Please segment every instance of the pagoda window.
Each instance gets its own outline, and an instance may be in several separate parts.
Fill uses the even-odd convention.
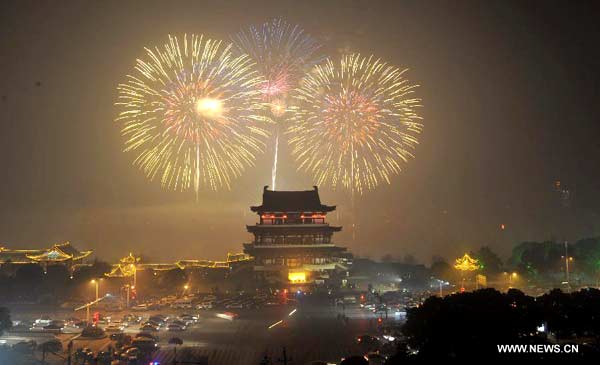
[[[304,213],[300,215],[300,220],[301,220],[303,224],[325,224],[325,215],[321,213]]]
[[[316,264],[325,264],[327,260],[325,259],[327,258],[320,257],[316,257],[314,258],[313,259],[313,263]]]
[[[284,224],[285,224],[288,217],[286,214],[278,215],[265,213],[260,216],[260,223],[265,225]]]

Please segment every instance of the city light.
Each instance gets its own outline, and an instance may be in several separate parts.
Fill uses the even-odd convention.
[[[289,272],[288,275],[288,280],[293,283],[305,283],[306,281],[306,272]]]

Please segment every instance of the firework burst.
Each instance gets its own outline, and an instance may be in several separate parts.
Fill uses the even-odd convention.
[[[404,77],[405,71],[389,65],[372,56],[364,57],[358,54],[344,55],[337,64],[329,60],[322,66],[317,66],[301,81],[294,97],[297,102],[290,125],[287,130],[292,153],[299,164],[298,169],[312,174],[317,185],[328,184],[334,188],[341,186],[353,194],[373,189],[383,182],[390,183],[392,176],[400,173],[403,164],[413,157],[413,151],[418,142],[417,137],[423,128],[416,110],[420,105],[420,100],[412,96],[415,87]]]
[[[137,153],[134,164],[140,167],[151,180],[158,178],[164,187],[180,190],[192,188],[197,192],[202,188],[216,190],[223,187],[230,188],[232,180],[240,175],[246,167],[253,165],[256,154],[263,150],[268,133],[265,124],[270,121],[264,115],[265,104],[262,97],[261,89],[264,85],[264,80],[254,68],[254,62],[246,55],[235,56],[231,51],[232,45],[224,45],[219,41],[207,39],[200,35],[185,35],[181,42],[175,37],[169,36],[168,44],[152,49],[146,48],[145,57],[137,60],[134,73],[127,76],[127,81],[118,86],[119,95],[117,105],[121,109],[116,119],[122,126],[122,133],[125,137],[125,151]]]
[[[299,80],[304,76],[305,72],[320,60],[318,53],[321,47],[319,43],[298,26],[294,26],[281,19],[277,18],[265,23],[258,27],[253,26],[233,37],[233,41],[239,51],[250,56],[257,63],[259,72],[264,76],[267,81],[261,88],[264,97],[268,102],[277,101],[281,102],[288,92],[296,87]]]
[[[239,52],[247,54],[257,62],[259,72],[267,79],[261,89],[264,101],[269,104],[271,115],[275,121],[280,122],[286,119],[288,108],[287,98],[289,92],[298,86],[298,82],[312,66],[316,64],[321,58],[318,53],[321,47],[317,41],[297,26],[293,26],[281,19],[277,18],[265,23],[258,27],[253,26],[239,33],[232,39]],[[280,136],[280,129],[279,122],[275,127],[274,152],[274,157],[272,169],[272,190],[276,189],[277,168],[278,160],[278,151]]]

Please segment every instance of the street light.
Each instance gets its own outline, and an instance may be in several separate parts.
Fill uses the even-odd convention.
[[[98,300],[99,298],[99,281],[101,280],[92,279],[90,283],[95,285],[95,300]]]
[[[184,289],[182,295],[183,296],[185,296],[186,292],[189,288],[189,285],[187,284],[185,284],[183,288]]]
[[[439,293],[440,297],[443,297],[443,285],[449,285],[449,282],[443,281],[445,280],[435,279],[438,282],[439,286]]]
[[[124,287],[126,287],[126,294],[127,292],[126,299],[126,308],[129,308],[130,304],[130,290],[134,290],[135,288],[136,287],[129,284],[128,284]]]

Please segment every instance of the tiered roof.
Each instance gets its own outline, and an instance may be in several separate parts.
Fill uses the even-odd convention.
[[[265,186],[263,190],[263,198],[262,205],[258,206],[252,206],[251,210],[258,213],[267,212],[329,212],[335,210],[336,206],[328,206],[321,203],[317,188],[315,185],[313,190],[299,191],[278,191],[268,190],[268,186]]]
[[[70,260],[75,261],[81,260],[92,254],[93,250],[79,251],[68,242],[65,242],[61,244],[55,244],[49,248],[45,249],[8,249],[4,247],[0,247],[0,263],[5,263],[9,262],[19,264],[42,262],[62,262]]]

